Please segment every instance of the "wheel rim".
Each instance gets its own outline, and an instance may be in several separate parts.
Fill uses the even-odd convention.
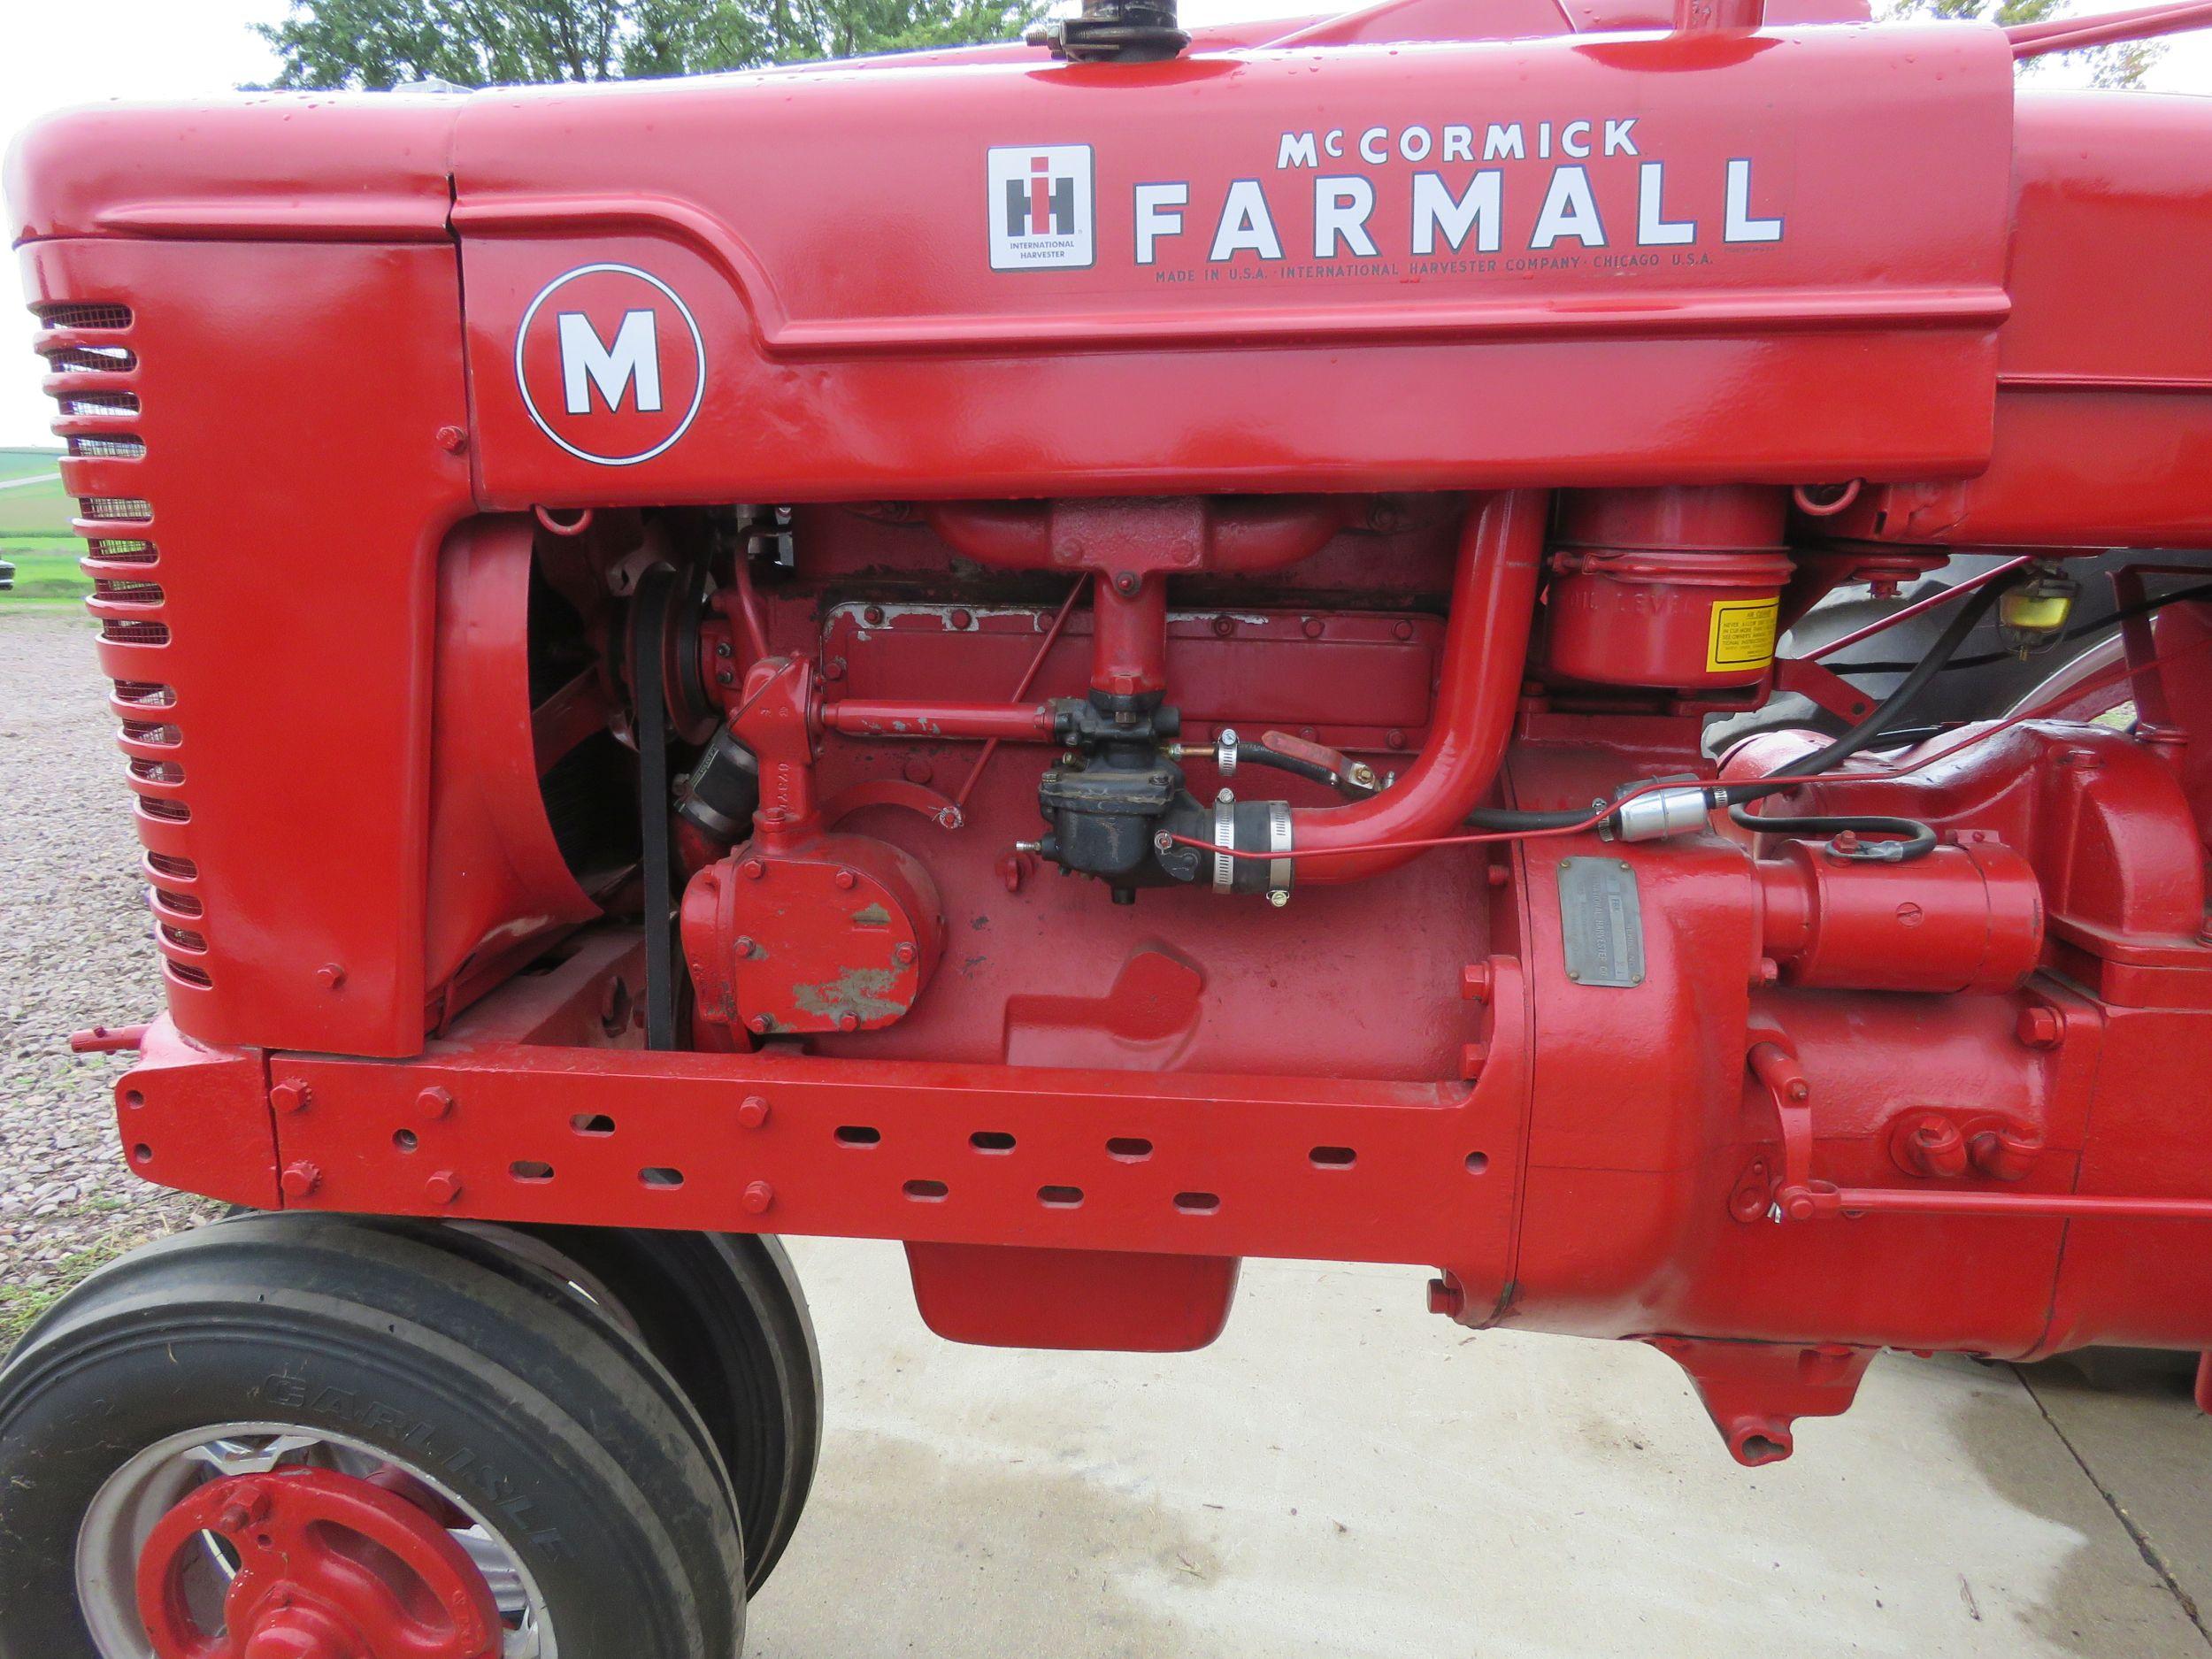
[[[219,1425],[174,1434],[134,1454],[101,1486],[80,1525],[74,1560],[77,1592],[88,1630],[102,1659],[558,1659],[549,1608],[527,1569],[482,1513],[419,1469],[357,1440],[314,1429],[266,1422]]]

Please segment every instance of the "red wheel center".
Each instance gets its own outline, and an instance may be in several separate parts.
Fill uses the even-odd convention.
[[[217,1480],[196,1489],[163,1515],[141,1553],[137,1585],[140,1613],[159,1659],[496,1659],[503,1632],[491,1591],[477,1564],[445,1529],[449,1505],[411,1479],[359,1478],[316,1468],[290,1467]],[[219,1619],[209,1628],[207,1596],[194,1597],[190,1577],[209,1562],[219,1544],[229,1581],[219,1591]]]

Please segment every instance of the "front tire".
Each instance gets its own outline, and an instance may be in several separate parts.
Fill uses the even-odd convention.
[[[417,1232],[328,1216],[238,1217],[149,1246],[98,1273],[39,1321],[0,1378],[0,1659],[145,1659],[153,1650],[128,1617],[134,1601],[118,1583],[173,1502],[188,1500],[192,1482],[235,1473],[204,1448],[234,1447],[295,1472],[295,1489],[312,1491],[302,1463],[344,1480],[371,1472],[417,1493],[456,1539],[491,1563],[508,1628],[503,1652],[541,1659],[734,1659],[743,1643],[743,1553],[733,1494],[702,1425],[649,1355],[595,1318]],[[163,1463],[170,1452],[206,1470]]]

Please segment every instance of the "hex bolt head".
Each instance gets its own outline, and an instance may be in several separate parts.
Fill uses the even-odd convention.
[[[869,605],[863,611],[863,620],[870,626],[880,626],[885,618],[885,613],[879,606]]]
[[[856,884],[857,878],[851,870],[841,868],[835,873],[833,879],[834,886],[841,891],[850,891]]]
[[[1135,572],[1123,572],[1114,574],[1113,586],[1117,592],[1125,597],[1135,596],[1141,585],[1141,579]]]
[[[1479,1003],[1487,1003],[1493,995],[1494,988],[1494,973],[1492,964],[1487,960],[1465,964],[1463,968],[1461,993],[1463,1000]]]
[[[453,425],[445,425],[438,427],[434,435],[436,442],[441,449],[451,454],[461,454],[468,446],[468,434],[463,427]]]
[[[434,1085],[420,1091],[415,1102],[419,1113],[431,1120],[442,1119],[450,1112],[455,1102],[453,1095],[444,1087]]]
[[[765,1124],[770,1115],[770,1104],[764,1097],[757,1095],[745,1097],[738,1109],[737,1118],[740,1125],[746,1129],[757,1129]]]
[[[265,1492],[257,1486],[245,1486],[233,1501],[225,1505],[219,1516],[219,1525],[226,1532],[241,1532],[265,1518],[270,1509],[270,1501]]]
[[[760,879],[765,875],[765,866],[759,858],[747,858],[740,866],[740,873],[750,879]]]
[[[1310,640],[1319,638],[1324,631],[1324,625],[1318,618],[1308,618],[1302,622],[1302,632],[1304,637]]]
[[[425,1188],[426,1195],[432,1203],[442,1206],[449,1205],[457,1200],[462,1191],[462,1184],[456,1172],[447,1170],[436,1171],[426,1179]]]
[[[845,1032],[851,1032],[858,1029],[861,1022],[857,1014],[850,1010],[839,1014],[836,1023],[839,1030]]]
[[[741,1204],[747,1213],[757,1216],[767,1212],[774,1202],[773,1188],[766,1182],[757,1180],[749,1184],[743,1190]]]
[[[918,959],[918,950],[911,941],[902,941],[895,946],[894,952],[895,960],[901,965],[912,965]]]
[[[296,1113],[306,1108],[311,1097],[311,1089],[304,1084],[294,1081],[283,1081],[273,1086],[269,1092],[269,1102],[273,1110],[282,1114]]]
[[[334,992],[342,988],[346,981],[345,970],[342,964],[331,963],[323,965],[317,970],[317,979],[325,989]]]
[[[2056,1048],[2063,1042],[2065,1032],[2064,1022],[2055,1009],[2045,1004],[2035,1004],[2022,1010],[2016,1020],[2016,1032],[2019,1041],[2032,1048],[2045,1049]]]
[[[309,1161],[297,1161],[285,1166],[280,1179],[280,1187],[285,1197],[303,1199],[311,1194],[320,1185],[321,1172],[319,1166]]]
[[[1476,1042],[1463,1045],[1461,1069],[1463,1079],[1471,1080],[1479,1077],[1486,1064],[1488,1057],[1488,1048],[1486,1044]]]
[[[755,941],[749,935],[740,934],[733,941],[733,950],[739,958],[749,958],[753,956],[757,948]]]
[[[1457,1284],[1444,1279],[1432,1279],[1427,1284],[1427,1307],[1431,1313],[1455,1318],[1464,1308],[1464,1293]]]
[[[772,1022],[769,1016],[762,1013],[752,1017],[747,1023],[749,1029],[757,1034],[767,1034],[772,1028]]]

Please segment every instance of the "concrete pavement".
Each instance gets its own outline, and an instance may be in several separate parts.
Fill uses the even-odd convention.
[[[2212,1659],[2189,1598],[2212,1590],[2212,1425],[2172,1398],[2097,1394],[2067,1380],[1949,1359],[1881,1358],[1848,1417],[1800,1424],[1794,1460],[1752,1472],[1732,1463],[1673,1363],[1640,1346],[1465,1332],[1425,1314],[1418,1270],[1249,1263],[1227,1334],[1193,1356],[1052,1355],[958,1348],[930,1336],[916,1315],[895,1245],[800,1240],[790,1245],[812,1301],[830,1385],[829,1430],[817,1494],[784,1563],[755,1606],[748,1654],[762,1659],[1579,1659],[1740,1654]]]

